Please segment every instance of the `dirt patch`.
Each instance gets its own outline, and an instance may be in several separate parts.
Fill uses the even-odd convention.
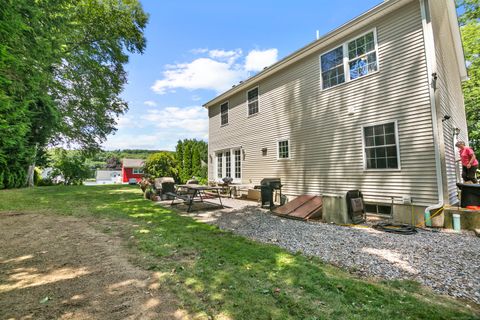
[[[130,254],[122,244],[122,237],[114,233],[108,234],[99,231],[100,228],[111,228],[104,222],[100,223],[90,220],[51,215],[8,213],[0,213],[0,319],[187,319],[192,318],[184,311],[179,309],[176,301],[164,288],[160,288],[158,279],[162,274],[144,271],[129,261]]]

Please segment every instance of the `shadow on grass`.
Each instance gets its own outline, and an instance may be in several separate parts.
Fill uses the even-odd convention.
[[[391,283],[387,282],[379,283],[359,279],[337,268],[324,264],[316,258],[308,258],[299,254],[291,254],[276,246],[258,243],[180,215],[169,209],[164,208],[142,199],[140,189],[126,186],[102,186],[100,187],[40,188],[26,192],[27,197],[44,197],[50,201],[46,207],[43,201],[35,208],[44,209],[54,202],[58,205],[50,210],[58,213],[128,219],[134,222],[135,229],[134,234],[136,246],[149,256],[143,262],[145,268],[160,271],[163,276],[160,281],[176,294],[190,312],[203,312],[212,317],[224,316],[233,319],[404,319],[407,314],[410,319],[478,319],[458,302],[448,298],[435,295],[413,285],[404,285],[400,282]],[[34,209],[33,201],[24,201],[16,207]],[[1,204],[0,210],[5,210],[5,204]]]

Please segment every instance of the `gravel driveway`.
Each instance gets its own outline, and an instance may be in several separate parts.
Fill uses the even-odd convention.
[[[305,222],[281,218],[273,215],[250,202],[230,199],[223,199],[229,209],[195,212],[188,215],[205,222],[217,225],[221,228],[266,243],[273,243],[292,252],[300,251],[308,255],[314,255],[329,263],[348,269],[357,274],[378,277],[385,279],[406,279],[415,280],[431,288],[436,292],[470,300],[480,305],[480,239],[470,234],[460,234],[445,232],[421,231],[414,235],[401,235],[386,233],[366,227],[346,227],[316,222]]]

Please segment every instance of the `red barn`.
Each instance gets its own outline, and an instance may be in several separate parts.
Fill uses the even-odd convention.
[[[124,183],[128,183],[132,178],[137,180],[135,181],[139,182],[143,177],[143,172],[144,160],[140,159],[123,159],[122,162],[122,175],[123,179],[122,180]]]

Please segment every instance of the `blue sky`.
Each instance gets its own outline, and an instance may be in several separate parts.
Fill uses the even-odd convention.
[[[259,1],[221,1],[141,0],[145,11],[149,13],[150,20],[146,30],[147,46],[144,55],[132,55],[126,68],[129,80],[122,95],[129,103],[130,110],[119,119],[118,131],[104,143],[104,149],[148,149],[173,150],[178,139],[194,138],[207,140],[208,126],[207,112],[202,105],[239,81],[243,80],[315,40],[316,30],[322,35],[382,2],[381,0],[359,0],[275,1],[271,0]]]

